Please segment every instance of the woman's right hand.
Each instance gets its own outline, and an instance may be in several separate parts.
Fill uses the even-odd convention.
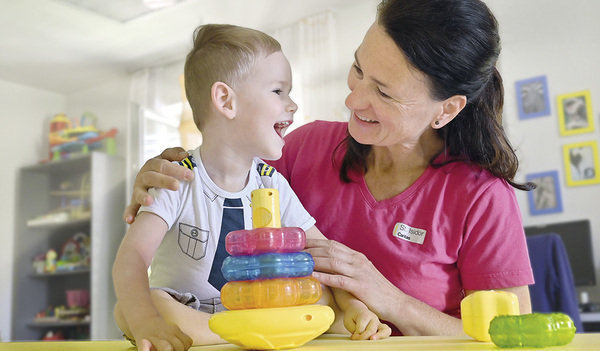
[[[365,304],[378,318],[396,326],[403,335],[461,335],[463,331],[461,320],[438,310],[417,299],[406,294],[399,289],[384,276],[363,253],[354,250],[334,240],[312,239],[307,239],[305,252],[312,254],[315,265],[312,276],[328,287],[347,291]]]
[[[393,322],[392,314],[398,309],[393,307],[401,302],[401,297],[406,296],[381,273],[363,253],[354,250],[339,242],[333,240],[313,239],[307,238],[305,251],[312,255],[315,265],[312,276],[328,287],[347,291],[363,303],[381,319]]]
[[[133,223],[140,206],[153,204],[154,199],[148,192],[148,188],[161,188],[175,190],[179,189],[179,180],[191,180],[194,176],[193,172],[186,168],[173,163],[170,161],[181,161],[190,155],[181,147],[167,148],[158,156],[148,160],[142,167],[136,176],[131,201],[124,212],[124,220],[129,224]]]

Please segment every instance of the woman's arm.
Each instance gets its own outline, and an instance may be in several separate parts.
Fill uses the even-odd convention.
[[[179,189],[179,180],[191,180],[194,176],[193,172],[186,168],[173,163],[170,161],[181,161],[190,155],[182,148],[176,147],[164,150],[160,155],[150,159],[144,164],[137,174],[135,179],[131,201],[124,212],[124,219],[128,224],[132,224],[138,211],[142,204],[147,206],[153,203],[154,198],[148,193],[148,189],[153,187],[174,190]]]
[[[312,275],[325,285],[345,290],[351,293],[364,303],[382,319],[394,324],[404,335],[457,335],[464,334],[461,320],[446,314],[404,293],[395,286],[379,272],[364,254],[353,250],[338,242],[329,240],[307,240],[307,252],[312,253],[316,272]],[[522,313],[529,313],[530,305],[527,286],[508,289],[498,289],[514,292],[519,298]]]
[[[448,315],[410,296],[403,294],[405,299],[404,306],[394,310],[397,312],[395,318],[390,316],[390,322],[394,323],[405,335],[459,335],[464,334],[462,324],[462,320]],[[531,313],[531,307],[527,285],[513,288],[499,289],[494,290],[511,292],[516,294],[519,300],[520,314]],[[476,290],[465,291],[466,296],[476,292]]]
[[[354,340],[375,340],[387,338],[391,335],[391,328],[387,325],[381,322],[374,312],[369,310],[367,306],[349,292],[333,287],[331,291],[337,305],[343,313],[343,323],[345,328],[352,334],[351,337]],[[316,239],[327,240],[325,236],[314,226],[305,231],[307,239]]]

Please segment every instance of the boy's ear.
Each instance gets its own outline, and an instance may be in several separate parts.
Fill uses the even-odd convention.
[[[215,82],[211,88],[211,97],[212,103],[216,110],[220,113],[227,118],[232,119],[236,116],[236,108],[235,93],[231,87],[225,83],[221,82]]]

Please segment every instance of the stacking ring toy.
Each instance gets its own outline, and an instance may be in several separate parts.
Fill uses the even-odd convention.
[[[222,270],[224,278],[228,281],[253,280],[259,279],[282,278],[301,277],[308,276],[313,272],[314,266],[314,262],[312,257],[309,253],[303,252],[293,252],[291,253],[269,253],[253,256],[229,256],[223,261]]]
[[[211,316],[209,323],[210,329],[225,340],[242,348],[256,350],[287,349],[301,346],[327,331],[334,320],[334,312],[329,306],[319,305],[307,305],[282,308],[239,310],[219,312]]]
[[[226,249],[230,255],[223,261],[221,270],[228,283],[221,288],[220,294],[222,303],[229,310],[213,314],[208,321],[209,328],[223,339],[242,348],[258,350],[275,349],[287,349],[300,346],[327,331],[334,320],[334,311],[327,305],[311,305],[319,301],[322,294],[321,284],[310,276],[314,268],[314,262],[311,254],[299,251],[305,247],[306,239],[305,233],[300,227],[281,227],[279,205],[279,193],[277,189],[265,188],[252,191],[251,198],[253,230],[231,231],[225,238]]]
[[[300,278],[281,278],[262,280],[228,282],[221,288],[221,301],[226,308],[230,310],[285,307],[312,304],[317,303],[322,294],[321,285],[314,277],[302,277]]]
[[[299,251],[304,249],[306,242],[305,233],[301,228],[297,227],[271,228],[273,227],[262,227],[249,230],[239,230],[230,232],[226,237],[225,242],[227,251],[231,256],[250,255],[256,255],[271,252],[277,252],[282,253]]]

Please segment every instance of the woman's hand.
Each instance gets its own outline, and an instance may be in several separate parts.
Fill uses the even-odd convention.
[[[365,255],[333,240],[313,239],[307,239],[306,251],[312,255],[315,262],[315,271],[312,275],[323,284],[350,292],[380,318],[394,325],[405,335],[463,335],[461,320],[446,314],[403,292],[395,286],[378,271]]]
[[[393,306],[398,303],[403,293],[380,273],[365,255],[333,240],[307,239],[306,251],[312,255],[315,262],[315,270],[312,275],[323,284],[350,292],[361,301],[372,311],[384,320],[389,320],[389,313],[394,310]]]
[[[152,204],[154,199],[148,194],[148,189],[153,187],[174,190],[179,189],[179,180],[191,180],[194,176],[193,172],[186,168],[173,163],[170,161],[180,161],[189,156],[187,152],[180,147],[166,149],[158,156],[148,160],[139,171],[135,179],[131,202],[124,211],[124,219],[128,224],[132,224],[141,205],[148,205]]]

